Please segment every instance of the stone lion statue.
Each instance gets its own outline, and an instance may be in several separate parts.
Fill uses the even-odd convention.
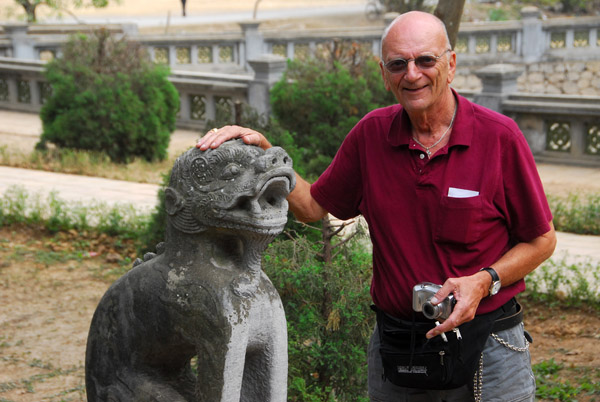
[[[157,246],[157,254],[149,254],[134,264],[134,268],[114,283],[101,299],[92,320],[86,350],[86,385],[88,401],[161,401],[252,402],[285,401],[287,393],[287,337],[285,315],[279,295],[261,268],[261,254],[269,243],[282,231],[287,220],[287,196],[296,183],[291,160],[283,149],[275,147],[266,151],[234,139],[214,150],[202,151],[194,148],[183,154],[174,164],[169,185],[165,192],[165,202],[168,219],[165,242]]]

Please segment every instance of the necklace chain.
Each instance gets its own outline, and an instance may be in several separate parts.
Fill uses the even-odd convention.
[[[435,143],[428,147],[427,147],[420,142],[415,136],[412,137],[415,142],[423,148],[424,148],[426,153],[427,153],[428,157],[431,157],[432,153],[429,149],[433,148],[439,144],[450,130],[452,128],[457,111],[457,105],[456,103],[455,107],[451,121],[448,127],[444,133],[442,135]]]

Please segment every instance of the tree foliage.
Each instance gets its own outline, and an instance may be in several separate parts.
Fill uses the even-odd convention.
[[[152,63],[141,45],[124,39],[117,40],[105,30],[100,30],[91,35],[80,35],[71,39],[63,49],[63,56],[47,64],[45,75],[52,88],[52,95],[46,102],[41,111],[43,130],[40,146],[50,142],[60,147],[105,152],[113,161],[126,162],[139,155],[149,161],[165,159],[171,134],[175,127],[176,113],[180,104],[177,91],[167,78],[169,73],[168,69]]]
[[[286,241],[278,240],[270,245],[264,256],[263,268],[274,284],[282,299],[288,323],[288,351],[289,359],[288,382],[288,400],[302,402],[339,401],[367,401],[367,346],[374,322],[374,314],[369,310],[370,300],[369,292],[371,272],[371,255],[359,241],[345,245],[342,252],[329,263],[324,263],[319,256],[319,247],[302,237]]]
[[[321,174],[330,163],[344,138],[356,123],[367,113],[373,109],[393,102],[393,97],[387,93],[381,79],[377,62],[370,57],[358,66],[349,67],[336,60],[329,63],[321,60],[312,60],[305,62],[293,61],[289,62],[285,75],[271,90],[271,98],[272,108],[275,118],[282,127],[290,132],[293,138],[293,146],[299,150],[296,154],[301,158],[294,163],[300,166],[309,177],[315,177]]]
[[[59,12],[67,12],[72,8],[93,7],[100,8],[105,7],[109,4],[109,0],[15,0],[16,3],[23,8],[26,14],[28,22],[37,22],[37,11],[39,6],[45,6],[54,11]],[[120,2],[120,0],[116,0],[116,2]]]
[[[600,10],[600,0],[525,0],[526,3],[530,3],[542,7],[551,7],[554,9],[566,14],[597,14]]]

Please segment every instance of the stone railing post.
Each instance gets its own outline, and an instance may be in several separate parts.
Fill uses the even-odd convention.
[[[544,33],[542,29],[541,12],[537,7],[531,6],[522,8],[521,13],[523,28],[523,33],[521,41],[521,48],[523,60],[527,63],[539,61],[541,57],[544,53],[545,41]]]
[[[20,24],[7,24],[3,26],[5,34],[10,38],[12,46],[12,57],[17,59],[32,60],[38,59],[37,57],[34,45],[35,41],[30,37],[28,35],[28,24]]]
[[[396,18],[401,14],[397,12],[388,12],[384,14],[384,24],[386,27]]]
[[[475,72],[476,76],[482,81],[482,91],[474,96],[475,103],[496,111],[502,113],[502,101],[506,99],[510,94],[517,92],[517,79],[524,71],[520,68],[511,64],[493,64],[485,67]]]
[[[262,54],[258,59],[248,60],[249,65],[254,71],[255,75],[253,81],[249,83],[248,90],[248,102],[260,115],[268,115],[270,112],[270,97],[269,92],[272,86],[280,79],[284,72],[287,64],[286,59],[280,56],[269,54]]]
[[[240,51],[240,64],[244,66],[248,69],[250,67],[249,60],[253,60],[258,58],[265,53],[264,43],[264,39],[258,28],[261,22],[253,21],[252,21],[238,23],[241,27],[244,38],[244,51]]]

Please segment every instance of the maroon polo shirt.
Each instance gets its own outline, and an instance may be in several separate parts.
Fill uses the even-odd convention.
[[[443,284],[447,278],[471,275],[495,262],[518,242],[527,242],[549,231],[552,217],[531,152],[525,139],[515,122],[509,118],[473,103],[455,93],[458,101],[458,108],[449,143],[428,159],[412,138],[409,118],[400,105],[378,109],[365,116],[349,133],[329,167],[311,188],[311,194],[320,205],[339,219],[348,219],[362,214],[368,223],[373,247],[373,274],[371,293],[374,303],[386,312],[401,317],[411,317],[413,286],[424,281]],[[526,287],[522,280],[500,290],[497,296],[482,299],[477,314],[495,310]]]

